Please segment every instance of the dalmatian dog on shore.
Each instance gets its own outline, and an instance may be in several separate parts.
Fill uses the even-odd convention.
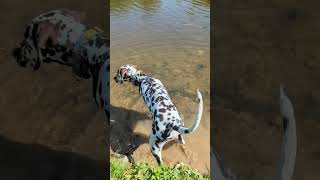
[[[110,42],[105,36],[103,31],[96,27],[94,28],[90,28],[85,24],[86,14],[81,12],[64,9],[56,9],[39,15],[31,21],[31,23],[26,26],[24,33],[24,37],[22,41],[13,51],[13,55],[20,66],[25,67],[30,67],[35,71],[40,67],[42,63],[48,63],[53,62],[72,67],[74,73],[83,79],[93,78],[93,97],[96,103],[104,112],[108,119],[107,122],[110,123],[110,116],[109,83],[110,71],[109,52]]]
[[[162,158],[161,153],[163,147],[165,143],[172,140],[176,140],[185,145],[185,141],[182,135],[194,132],[198,127],[200,123],[202,115],[203,105],[202,96],[199,90],[197,91],[198,105],[198,112],[195,120],[191,128],[184,127],[184,123],[177,110],[175,106],[172,102],[166,90],[160,80],[157,79],[142,73],[142,71],[136,69],[136,66],[129,64],[120,67],[114,79],[116,82],[121,84],[126,81],[130,82],[134,85],[139,87],[139,92],[143,97],[144,101],[152,115],[153,119],[152,130],[149,136],[149,143],[151,151],[157,162],[159,166],[162,162]]]
[[[286,94],[282,86],[280,88],[280,110],[282,121],[282,147],[281,158],[279,162],[278,174],[275,179],[278,180],[291,180],[294,172],[296,156],[297,148],[297,144],[296,125],[294,111],[293,106],[290,99]],[[211,166],[210,164],[211,170],[211,178],[219,180],[235,180],[237,179],[235,175],[229,168],[225,168],[222,164],[221,159],[212,145],[210,155],[211,161],[210,159]]]

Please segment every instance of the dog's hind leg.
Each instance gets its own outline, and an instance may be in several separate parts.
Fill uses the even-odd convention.
[[[182,135],[180,133],[178,136],[178,140],[181,144],[185,144],[185,141]]]
[[[162,159],[161,152],[163,147],[165,143],[166,142],[160,142],[156,141],[157,138],[158,137],[152,134],[149,139],[149,141],[150,149],[158,164],[159,165],[163,164],[162,163]]]
[[[154,144],[155,145],[150,145],[150,148],[152,153],[156,160],[159,166],[160,165],[162,164],[162,160],[160,148],[156,147],[158,146]]]

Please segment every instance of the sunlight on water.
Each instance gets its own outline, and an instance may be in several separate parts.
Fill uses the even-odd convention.
[[[127,63],[135,64],[145,72],[161,79],[169,91],[178,91],[180,95],[193,100],[196,96],[196,88],[200,89],[206,99],[209,99],[210,87],[209,81],[210,67],[210,5],[209,0],[111,0],[110,28],[111,46],[111,73],[115,72],[120,65]],[[209,100],[204,102],[209,106]]]

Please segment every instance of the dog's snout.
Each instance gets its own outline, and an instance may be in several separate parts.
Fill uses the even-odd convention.
[[[116,75],[113,79],[117,82],[117,79]]]

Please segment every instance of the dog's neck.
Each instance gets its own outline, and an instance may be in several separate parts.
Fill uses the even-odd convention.
[[[128,76],[131,78],[131,82],[136,86],[138,86],[141,82],[147,75],[142,72],[141,70],[137,70],[133,68],[128,72]]]
[[[95,64],[100,64],[109,59],[109,51],[110,43],[109,39],[106,38],[104,33],[100,30],[92,29],[88,29],[84,31],[82,35],[74,45],[75,51],[80,53],[80,54],[84,59],[88,59],[88,63],[92,66],[97,65]]]

